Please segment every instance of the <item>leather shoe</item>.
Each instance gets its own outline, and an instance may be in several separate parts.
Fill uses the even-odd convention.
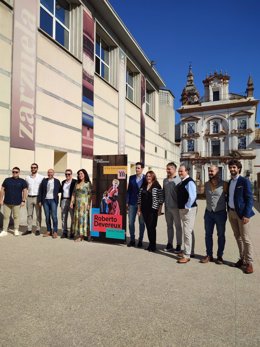
[[[40,231],[38,230],[35,231],[35,236],[40,236]]]
[[[177,254],[178,259],[179,258],[183,258],[184,257],[184,253],[183,252],[179,252],[181,253]]]
[[[53,232],[52,238],[55,239],[58,237],[58,236],[57,232]]]
[[[48,231],[44,233],[43,236],[43,237],[47,237],[51,236],[51,232]]]
[[[142,248],[142,244],[143,246],[142,241],[139,240],[139,241],[137,245],[138,248]]]
[[[63,233],[61,236],[62,240],[64,238],[67,238],[68,237],[66,233]]]
[[[200,260],[200,263],[204,263],[213,262],[214,261],[213,256],[205,256],[204,258]]]
[[[135,241],[130,241],[127,245],[127,247],[135,247]]]
[[[22,235],[23,236],[28,235],[32,233],[32,231],[27,230],[23,232]]]
[[[223,265],[224,263],[224,261],[222,257],[218,256],[216,262],[215,263],[219,265]]]
[[[189,262],[190,260],[190,258],[182,257],[184,258],[179,259],[177,262],[181,264],[185,264]]]
[[[254,272],[253,269],[252,263],[248,263],[247,265],[246,263],[246,267],[244,272],[247,274],[250,274]]]
[[[244,261],[241,259],[239,259],[236,263],[235,262],[233,266],[239,268],[243,267],[244,265]]]

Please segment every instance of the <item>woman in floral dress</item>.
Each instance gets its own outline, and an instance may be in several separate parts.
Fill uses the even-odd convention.
[[[71,208],[74,208],[73,231],[75,241],[80,241],[84,240],[84,237],[88,237],[89,233],[89,215],[91,200],[91,185],[87,171],[84,169],[82,169],[77,172],[77,177],[78,179],[73,192],[71,200]]]

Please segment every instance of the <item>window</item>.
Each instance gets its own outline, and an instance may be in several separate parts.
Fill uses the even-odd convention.
[[[146,91],[146,98],[145,96],[146,104],[146,112],[149,116],[151,112],[151,92],[147,90]]]
[[[238,119],[238,130],[246,130],[247,128],[247,119],[243,118],[245,119]]]
[[[109,56],[110,50],[108,45],[97,35],[96,40],[96,51],[95,56],[96,60],[95,69],[96,73],[98,74],[107,81],[109,82],[109,78],[110,72],[109,73],[110,67],[110,61]]]
[[[238,150],[241,150],[246,149],[246,136],[242,136],[238,137]]]
[[[195,123],[188,123],[187,126],[188,135],[194,134],[195,132]]]
[[[214,156],[220,156],[220,141],[218,140],[212,140],[211,143],[211,155]]]
[[[213,101],[218,101],[219,99],[219,91],[213,91]]]
[[[69,27],[70,7],[68,3],[64,0],[40,0],[40,28],[62,45],[68,49],[69,49],[69,45],[70,31]]]
[[[188,149],[187,147],[188,152],[194,152],[195,148],[194,144],[194,140],[189,140],[187,141],[187,145]]]
[[[134,73],[128,70],[127,69],[126,78],[126,94],[127,98],[134,102]]]
[[[212,133],[216,134],[219,133],[219,123],[217,121],[213,121],[212,126]]]

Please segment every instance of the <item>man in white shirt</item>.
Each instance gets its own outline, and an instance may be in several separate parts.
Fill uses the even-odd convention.
[[[73,238],[74,236],[72,233],[73,211],[73,210],[70,206],[71,197],[75,186],[76,181],[77,180],[72,178],[72,170],[70,169],[66,169],[65,174],[66,179],[62,181],[61,188],[61,207],[62,229],[62,233],[61,238],[67,238],[68,236],[68,229],[67,225],[68,215],[70,214],[71,223],[70,232],[70,238]]]
[[[24,236],[32,233],[32,229],[33,219],[34,210],[35,208],[36,214],[36,227],[35,236],[39,236],[40,234],[41,222],[41,208],[38,203],[38,201],[39,187],[44,177],[38,173],[38,164],[34,163],[32,164],[31,165],[31,175],[28,175],[25,180],[26,180],[28,187],[28,194],[26,208],[27,206],[27,230],[21,234]]]

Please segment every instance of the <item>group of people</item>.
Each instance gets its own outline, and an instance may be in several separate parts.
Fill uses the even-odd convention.
[[[127,193],[127,202],[129,221],[130,242],[127,247],[135,247],[135,222],[137,214],[139,219],[139,238],[137,246],[141,248],[146,225],[149,242],[147,250],[151,252],[156,252],[156,229],[158,217],[162,214],[162,206],[164,206],[168,240],[165,251],[174,252],[178,255],[178,263],[187,264],[194,255],[194,248],[195,244],[194,229],[197,207],[197,194],[195,181],[189,176],[189,168],[182,163],[177,171],[177,165],[173,162],[168,163],[166,168],[167,176],[163,182],[163,188],[158,182],[154,171],[148,171],[144,176],[143,171],[144,167],[141,162],[136,162],[136,175],[130,176]],[[213,164],[209,169],[209,180],[205,185],[206,207],[204,217],[206,256],[199,261],[203,264],[213,262],[213,233],[215,225],[217,230],[218,244],[216,264],[223,264],[223,256],[225,245],[225,235],[227,216],[228,216],[239,250],[239,259],[233,266],[243,269],[246,274],[253,274],[253,256],[252,243],[250,237],[250,218],[254,215],[253,208],[253,196],[249,179],[240,175],[242,168],[241,162],[233,158],[228,164],[231,178],[228,182],[223,181],[219,175],[219,168]],[[173,248],[174,226],[176,233],[176,249]],[[184,240],[184,246],[182,251],[182,240]]]
[[[168,241],[164,251],[175,252],[178,256],[178,263],[187,264],[194,255],[194,248],[195,244],[194,229],[197,210],[197,194],[195,181],[189,176],[189,168],[182,163],[179,168],[177,176],[177,165],[173,162],[168,163],[166,167],[167,176],[163,181],[163,188],[159,183],[154,172],[150,170],[144,175],[144,164],[138,161],[135,166],[136,174],[130,176],[127,191],[127,200],[130,240],[127,247],[136,247],[135,234],[135,222],[137,214],[139,221],[139,237],[137,247],[142,248],[144,233],[146,226],[149,243],[147,250],[151,252],[156,252],[156,230],[158,218],[162,214],[162,206],[164,205]],[[25,180],[19,177],[21,170],[17,167],[12,168],[12,177],[6,178],[2,184],[0,195],[0,205],[4,205],[4,215],[3,228],[0,237],[6,237],[11,213],[13,214],[14,224],[14,235],[19,236],[20,208],[26,204],[27,210],[27,230],[22,235],[32,234],[33,215],[36,211],[36,236],[40,235],[42,205],[45,214],[47,231],[42,236],[56,239],[58,235],[58,224],[57,209],[59,202],[59,194],[61,194],[61,205],[62,233],[61,238],[72,238],[76,241],[81,241],[89,238],[89,220],[91,201],[91,183],[86,169],[80,169],[77,173],[77,180],[73,178],[71,169],[65,170],[65,179],[61,183],[54,175],[54,170],[49,168],[46,179],[38,173],[38,165],[34,162],[31,166],[31,174],[27,176]],[[239,250],[239,260],[233,265],[242,269],[248,274],[253,273],[253,258],[252,243],[250,239],[250,219],[254,214],[253,209],[253,197],[249,180],[240,175],[242,167],[240,161],[233,159],[228,164],[231,176],[230,182],[225,182],[219,176],[219,168],[213,165],[209,169],[209,181],[205,183],[206,206],[204,218],[205,226],[205,233],[206,255],[200,262],[205,264],[214,261],[213,254],[213,232],[216,225],[218,240],[218,246],[216,264],[223,264],[223,256],[225,245],[225,233],[227,217],[228,216]],[[113,180],[112,188],[104,193],[101,203],[106,212],[116,214],[120,209],[114,196],[118,196],[119,180]],[[176,248],[173,247],[174,233],[174,226],[176,233]],[[71,227],[68,231],[68,214],[71,218]],[[182,250],[182,240],[184,240],[184,246]]]
[[[0,205],[4,205],[4,215],[3,228],[0,237],[6,236],[8,228],[11,213],[13,214],[14,224],[14,235],[19,237],[20,211],[20,207],[26,204],[27,212],[27,230],[21,234],[24,236],[32,233],[33,219],[34,209],[36,213],[36,228],[35,235],[39,237],[41,226],[41,216],[42,206],[45,214],[47,231],[43,234],[43,237],[52,236],[55,240],[58,236],[58,218],[57,214],[59,201],[59,194],[61,193],[60,205],[61,207],[62,233],[61,238],[65,238],[69,237],[77,241],[81,241],[85,238],[89,238],[89,215],[91,203],[91,183],[87,172],[84,168],[77,172],[77,180],[72,177],[73,172],[70,168],[65,171],[65,179],[61,184],[58,179],[54,177],[54,169],[49,169],[47,173],[47,178],[38,173],[38,166],[35,162],[31,166],[31,174],[27,176],[25,180],[19,177],[21,170],[17,167],[12,168],[12,177],[6,178],[2,184],[0,195]],[[68,215],[70,215],[72,221],[70,231],[68,231]]]

